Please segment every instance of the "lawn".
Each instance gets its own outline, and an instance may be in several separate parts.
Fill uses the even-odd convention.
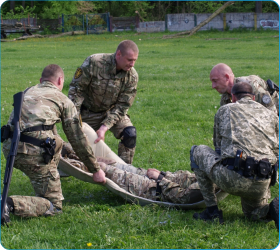
[[[190,169],[189,151],[192,145],[204,144],[212,147],[212,137],[214,116],[219,107],[220,94],[211,88],[209,77],[210,71],[215,64],[222,62],[231,66],[236,77],[256,74],[265,79],[271,78],[279,86],[279,40],[277,31],[246,31],[242,30],[238,32],[199,32],[189,38],[162,39],[164,33],[150,34],[145,33],[137,34],[133,32],[54,38],[41,38],[1,43],[1,125],[5,125],[12,109],[13,94],[38,83],[42,71],[45,66],[52,63],[60,65],[65,71],[65,84],[63,92],[67,95],[70,82],[76,70],[87,56],[96,53],[113,53],[120,41],[127,39],[133,40],[138,44],[140,52],[135,67],[139,75],[138,92],[134,103],[128,112],[137,131],[137,146],[133,164],[138,167],[175,171],[181,169]],[[225,223],[221,225],[196,221],[192,217],[194,210],[180,210],[163,208],[153,205],[144,207],[134,204],[130,204],[100,186],[82,182],[72,177],[62,179],[62,185],[64,200],[63,214],[54,217],[25,219],[11,215],[12,224],[9,228],[1,226],[1,244],[8,249],[95,249],[105,248],[142,249],[172,248],[177,249],[274,249],[279,243],[279,234],[272,222],[267,223],[250,221],[243,216],[239,197],[229,196],[218,205],[223,210]],[[35,195],[29,180],[20,170],[14,169],[9,195]],[[106,142],[116,153],[118,142],[110,132],[106,133]],[[6,162],[1,153],[1,188]],[[272,197],[278,196],[279,184],[272,187]],[[66,140],[60,125],[58,126],[60,135]]]

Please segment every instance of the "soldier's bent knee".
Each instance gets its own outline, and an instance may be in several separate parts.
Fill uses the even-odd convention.
[[[136,145],[136,128],[133,126],[129,126],[125,128],[124,129],[121,134],[121,141],[124,145],[125,147],[130,148],[134,148]]]

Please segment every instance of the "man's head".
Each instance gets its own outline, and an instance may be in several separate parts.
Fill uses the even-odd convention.
[[[128,71],[133,67],[138,57],[139,51],[137,46],[133,41],[129,40],[123,40],[118,46],[116,52],[116,66],[117,70],[121,70]]]
[[[251,99],[255,100],[255,97],[252,86],[249,84],[245,82],[241,82],[237,83],[233,86],[231,91],[232,97],[232,101],[233,103],[237,101],[246,96],[249,96]]]
[[[210,73],[210,80],[212,83],[212,88],[216,89],[219,93],[223,94],[227,92],[228,93],[230,94],[231,93],[231,89],[233,85],[234,79],[234,75],[231,69],[228,65],[221,63],[219,63],[213,67]]]
[[[44,81],[49,81],[53,83],[55,85],[61,90],[63,89],[64,79],[64,73],[61,67],[55,64],[51,64],[47,66],[46,66],[43,71],[40,80],[41,84]]]

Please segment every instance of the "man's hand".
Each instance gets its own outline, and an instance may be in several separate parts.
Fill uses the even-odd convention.
[[[93,173],[93,181],[97,183],[104,184],[106,183],[106,180],[104,171],[101,169],[97,172],[95,173]]]
[[[98,143],[101,139],[102,140],[104,141],[105,137],[105,134],[108,129],[105,125],[101,125],[101,126],[96,132],[98,136],[98,137],[95,141],[94,143]]]
[[[151,179],[157,180],[160,173],[160,171],[156,169],[148,169],[147,172],[147,176]]]

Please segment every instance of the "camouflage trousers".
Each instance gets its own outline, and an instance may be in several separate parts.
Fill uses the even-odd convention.
[[[86,123],[90,126],[96,131],[100,128],[102,122],[106,117],[106,112],[95,113],[88,110],[83,110],[81,113],[82,121]],[[133,126],[130,119],[128,115],[126,115],[123,119],[119,120],[110,130],[114,135],[116,139],[120,139],[121,138],[121,134],[124,129],[125,128],[129,126]],[[123,143],[119,141],[118,150],[118,156],[124,161],[128,164],[132,163],[135,152],[135,147],[133,148],[129,148],[125,147]]]
[[[35,217],[43,215],[49,210],[51,205],[50,202],[52,203],[54,207],[58,209],[62,209],[62,201],[64,198],[62,192],[60,178],[59,174],[57,170],[57,166],[60,159],[60,156],[61,146],[60,149],[56,149],[56,153],[53,159],[49,164],[45,164],[42,155],[34,155],[18,154],[16,157],[14,167],[20,170],[26,174],[29,178],[34,189],[36,197],[15,195],[11,196],[14,204],[14,214],[18,216],[25,217]]]
[[[159,195],[156,193],[157,185],[156,181],[150,179],[146,176],[147,170],[141,168],[137,168],[131,165],[126,165],[118,163],[114,165],[107,165],[105,172],[107,178],[108,178],[125,190],[137,196],[152,200],[159,200],[167,202],[179,203],[186,204],[191,204],[203,200],[203,198],[200,192],[198,184],[193,174],[187,171],[183,171],[185,176],[184,179],[184,186],[180,186],[178,183],[172,182],[176,180],[175,179],[179,180],[182,170],[174,173],[168,172],[165,178],[171,180],[166,184],[160,184],[161,189],[162,193]]]
[[[245,216],[255,219],[265,218],[269,210],[268,200],[271,196],[269,187],[270,183],[270,179],[250,179],[242,176],[234,171],[228,169],[220,163],[221,158],[214,150],[209,147],[204,145],[201,145],[195,148],[193,155],[195,163],[199,166],[199,169],[194,169],[195,174],[205,201],[207,207],[217,205],[217,199],[214,192],[214,183],[220,188],[227,193],[241,197],[242,210]]]

